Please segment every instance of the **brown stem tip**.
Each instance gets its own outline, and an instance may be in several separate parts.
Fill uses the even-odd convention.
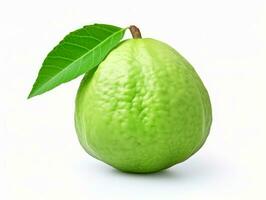
[[[131,31],[132,36],[134,39],[138,38],[142,38],[141,33],[139,29],[139,28],[134,25],[132,25],[129,27],[130,33]]]

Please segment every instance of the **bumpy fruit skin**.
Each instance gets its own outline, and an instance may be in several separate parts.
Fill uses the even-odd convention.
[[[207,91],[199,77],[191,65],[178,53],[172,48],[166,44],[153,39],[131,39],[122,43],[109,54],[96,70],[88,72],[82,81],[76,97],[75,126],[79,140],[84,149],[92,156],[122,171],[137,173],[149,173],[158,171],[172,166],[185,160],[198,151],[205,141],[208,135],[212,119],[210,101]]]

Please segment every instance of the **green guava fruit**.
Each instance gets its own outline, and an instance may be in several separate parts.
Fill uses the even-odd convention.
[[[167,44],[153,39],[130,39],[123,42],[111,52],[96,69],[87,73],[82,81],[76,97],[75,124],[77,134],[82,147],[92,156],[122,171],[136,173],[149,173],[168,168],[187,159],[201,148],[209,134],[212,118],[210,100],[206,89],[193,67],[177,52]]]

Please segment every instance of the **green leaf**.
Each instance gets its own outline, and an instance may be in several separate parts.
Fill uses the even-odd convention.
[[[34,96],[39,95],[56,87],[61,84],[69,81],[90,70],[98,65],[106,56],[112,49],[118,45],[120,41],[123,37],[126,29],[123,29],[115,26],[103,24],[95,24],[93,25],[85,26],[82,28],[68,34],[46,57],[38,74],[38,76],[28,97],[29,98]]]

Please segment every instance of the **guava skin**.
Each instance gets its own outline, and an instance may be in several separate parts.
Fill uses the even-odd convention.
[[[193,67],[177,52],[165,43],[152,39],[132,39],[124,41],[108,55],[98,68],[87,73],[82,81],[78,91],[76,99],[75,122],[76,130],[80,143],[87,152],[94,157],[122,171],[136,173],[150,173],[159,171],[170,167],[185,160],[199,150],[206,140],[209,133],[212,119],[210,99],[206,89]]]

